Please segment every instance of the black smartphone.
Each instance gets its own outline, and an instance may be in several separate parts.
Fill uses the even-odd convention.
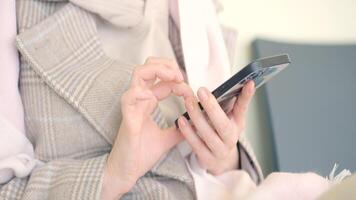
[[[219,104],[226,113],[229,113],[232,109],[237,96],[239,95],[245,83],[250,80],[254,81],[256,90],[258,88],[268,81],[281,71],[287,67],[291,62],[288,54],[279,55],[268,57],[258,59],[252,62],[239,71],[213,91],[212,93],[216,98]],[[183,115],[189,122],[190,118],[186,111]],[[178,118],[175,122],[176,127],[178,128]],[[201,110],[204,110],[200,103],[199,104]]]

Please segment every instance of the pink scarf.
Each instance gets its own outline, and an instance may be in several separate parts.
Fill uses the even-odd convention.
[[[24,122],[24,116],[23,109],[18,87],[19,69],[19,60],[17,51],[15,46],[16,26],[16,19],[15,0],[1,0],[0,3],[0,81],[0,184],[4,183],[11,179],[13,176],[24,177],[28,175],[35,165],[33,147],[25,135]]]
[[[220,84],[231,76],[230,65],[228,56],[221,31],[219,23],[217,19],[215,8],[211,0],[170,0],[170,13],[175,23],[180,29],[181,40],[183,52],[184,61],[187,73],[189,84],[195,92],[199,87],[203,86],[207,87],[211,91],[220,85]]]

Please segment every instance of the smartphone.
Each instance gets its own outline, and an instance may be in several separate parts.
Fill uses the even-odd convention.
[[[214,90],[212,93],[214,95],[222,109],[228,114],[233,108],[234,103],[241,91],[246,82],[250,80],[254,81],[256,90],[258,88],[271,79],[280,72],[284,69],[291,63],[290,58],[288,54],[283,54],[274,56],[257,59],[246,66]],[[183,115],[189,122],[190,118],[186,111]],[[175,119],[175,124],[177,128],[179,127],[178,123],[178,119]],[[199,104],[201,110],[204,110],[200,103]]]

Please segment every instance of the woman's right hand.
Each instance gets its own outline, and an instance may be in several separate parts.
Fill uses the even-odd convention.
[[[123,117],[119,131],[111,152],[109,155],[104,173],[104,181],[102,191],[102,199],[116,199],[131,189],[139,178],[149,171],[160,158],[164,154],[174,146],[184,139],[177,129],[173,126],[166,129],[161,129],[156,123],[151,116],[159,101],[167,97],[173,93],[178,96],[186,97],[194,94],[188,85],[184,83],[184,79],[176,62],[167,59],[157,58],[148,58],[144,65],[135,68],[131,81],[131,86],[123,95],[121,99],[121,108]]]

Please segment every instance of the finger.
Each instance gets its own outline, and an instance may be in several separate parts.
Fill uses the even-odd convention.
[[[234,117],[237,123],[237,124],[241,124],[244,120],[245,114],[249,104],[253,96],[255,90],[255,86],[253,81],[250,81],[243,87],[242,91],[238,97],[238,98],[235,103],[233,111]]]
[[[173,82],[166,82],[162,81],[160,82],[159,82],[152,87],[152,91],[155,96],[158,100],[161,100],[171,95],[172,94],[186,98],[190,96],[194,96],[194,92],[192,90],[189,85],[184,82],[179,83]]]
[[[233,123],[232,122],[223,110],[219,104],[214,96],[209,92],[207,88],[201,87],[203,88],[199,88],[198,93],[198,97],[202,105],[210,120],[210,121],[216,130],[220,137],[223,142],[230,148],[231,148],[236,145],[237,139],[234,135],[235,131],[235,128]]]
[[[142,66],[136,67],[133,73],[132,82],[131,84],[134,86],[145,84],[148,86],[156,81],[157,77],[158,78],[164,81],[171,81],[182,82],[183,80],[177,75],[176,71],[170,68],[169,68],[162,64],[147,64]]]
[[[182,134],[188,143],[192,148],[193,152],[201,159],[199,159],[202,165],[206,168],[213,159],[214,157],[212,153],[201,139],[195,132],[193,128],[190,124],[185,118],[186,117],[182,117],[178,118],[179,128]]]
[[[135,88],[131,88],[124,93],[121,98],[121,102],[126,105],[136,105],[138,100],[145,100],[151,98],[152,98],[152,92],[148,91],[150,90],[145,90],[139,87],[133,87]]]
[[[173,126],[163,130],[163,131],[162,137],[161,135],[162,143],[160,144],[164,145],[165,152],[166,151],[167,151],[184,140],[184,138],[177,129]]]
[[[137,113],[138,111],[142,111],[147,110],[149,113],[151,109],[142,109],[146,107],[151,108],[155,106],[156,105],[150,105],[157,102],[155,101],[150,101],[155,98],[152,92],[149,90],[138,87],[133,87],[128,90],[122,95],[121,99],[121,103],[122,111],[123,115],[129,115],[132,113]]]
[[[215,156],[221,158],[225,156],[227,152],[227,149],[223,142],[208,122],[206,118],[202,112],[198,104],[195,99],[195,97],[188,97],[185,101],[185,105],[188,113],[197,131],[200,137]]]
[[[166,58],[150,57],[146,59],[145,63],[158,64],[163,64],[175,70],[176,70],[179,75],[181,79],[183,79],[183,75],[180,70],[180,68],[178,64],[175,60]]]

